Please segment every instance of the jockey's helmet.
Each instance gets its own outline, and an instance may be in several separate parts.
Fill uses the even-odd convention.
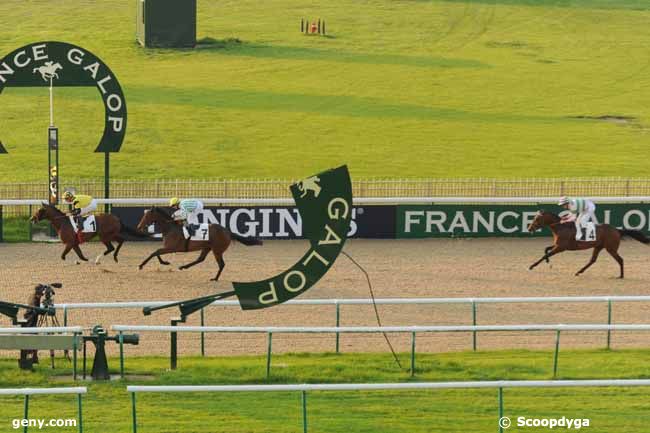
[[[569,204],[569,198],[565,196],[564,196],[560,198],[558,204],[559,206],[563,206]]]
[[[176,197],[170,199],[169,205],[173,207],[174,206],[176,206],[180,204],[180,199]]]
[[[67,202],[71,202],[75,199],[74,195],[71,191],[65,191],[63,195],[63,199]]]

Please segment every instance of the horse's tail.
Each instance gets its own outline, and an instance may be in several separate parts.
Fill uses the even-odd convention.
[[[231,232],[230,231],[231,238],[247,246],[252,246],[263,245],[263,241],[259,239],[254,237],[250,237],[242,236],[238,234]]]
[[[120,222],[120,234],[126,234],[134,237],[138,239],[148,239],[152,237],[149,234],[143,233],[124,224]]]
[[[619,233],[623,236],[629,236],[634,239],[644,244],[650,244],[650,239],[644,235],[641,231],[636,230],[632,230],[618,229]]]

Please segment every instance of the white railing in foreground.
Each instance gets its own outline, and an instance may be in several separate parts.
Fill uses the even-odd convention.
[[[83,331],[83,327],[26,327],[4,328],[0,328],[0,334],[49,334],[58,333],[81,334]]]
[[[505,297],[483,298],[379,298],[374,301],[377,305],[424,305],[447,304],[466,304],[471,306],[471,324],[476,326],[478,321],[477,308],[479,304],[522,303],[607,303],[607,324],[612,324],[612,303],[617,302],[650,302],[650,296],[578,296],[576,297]],[[149,301],[143,302],[82,303],[71,303],[57,304],[56,309],[63,309],[63,325],[68,326],[68,311],[75,309],[109,309],[153,307],[165,305],[176,301]],[[282,306],[299,306],[330,305],[335,306],[335,323],[337,327],[341,325],[341,305],[373,305],[373,299],[355,298],[348,299],[295,299],[287,302]],[[239,307],[239,302],[235,300],[220,300],[212,303],[209,307]],[[205,339],[202,332],[200,340],[201,346],[201,354],[205,355]],[[472,347],[475,351],[477,347],[477,335],[475,331],[472,335]],[[340,353],[340,338],[337,332],[335,343],[336,353]],[[607,331],[606,348],[611,349],[611,332]],[[205,325],[204,309],[200,311],[201,327]]]
[[[71,387],[67,388],[29,388],[7,389],[0,389],[0,396],[7,395],[24,395],[24,405],[23,420],[29,420],[29,406],[30,396],[37,395],[52,395],[73,394],[77,395],[77,427],[79,432],[83,433],[82,399],[82,395],[87,393],[87,387]],[[27,432],[29,427],[25,426],[23,431]]]
[[[298,391],[302,393],[302,414],[303,432],[307,433],[308,429],[307,410],[307,391],[356,391],[450,389],[492,388],[498,390],[498,431],[502,432],[510,426],[510,418],[504,418],[504,411],[503,388],[556,388],[579,387],[629,387],[650,386],[650,380],[644,379],[632,379],[630,380],[573,380],[543,381],[507,381],[451,382],[396,383],[356,384],[310,384],[288,385],[234,385],[212,386],[128,386],[127,390],[131,395],[133,433],[137,433],[137,422],[136,393],[174,393],[197,392],[279,392]]]
[[[456,304],[523,303],[581,303],[604,302],[650,302],[650,296],[577,296],[575,297],[513,297],[459,298],[377,298],[374,302],[378,305],[395,305]],[[117,302],[99,303],[64,303],[56,304],[56,308],[65,310],[80,309],[86,309],[139,308],[160,306],[179,301],[167,301]],[[362,298],[349,298],[347,299],[296,299],[288,301],[281,305],[373,305],[372,299]],[[233,300],[221,300],[211,303],[209,307],[232,306],[240,306],[239,301]]]
[[[168,332],[172,335],[170,351],[170,363],[172,371],[177,367],[177,333],[265,333],[267,337],[266,373],[269,378],[270,373],[272,350],[272,334],[288,334],[333,333],[337,334],[348,333],[411,333],[411,376],[415,376],[415,346],[417,333],[462,332],[519,332],[542,331],[556,331],[556,336],[554,358],[553,377],[557,376],[560,336],[561,331],[636,331],[650,331],[650,324],[621,324],[617,325],[599,324],[528,324],[524,325],[441,326],[404,326],[360,327],[280,327],[272,326],[268,327],[246,326],[233,327],[223,326],[146,326],[112,325],[111,330],[119,333],[120,359],[121,374],[124,378],[124,348],[122,342],[122,336],[124,332]]]
[[[87,394],[87,387],[71,387],[69,388],[27,388],[5,389],[0,389],[0,395],[39,395],[62,394]]]
[[[523,203],[546,204],[557,203],[557,197],[392,197],[361,197],[352,199],[355,205],[389,204],[440,204],[453,203],[458,204]],[[207,205],[222,205],[235,204],[258,205],[292,205],[296,203],[291,199],[261,199],[239,198],[203,198],[202,201]],[[98,204],[124,205],[167,205],[170,198],[125,198],[103,199],[97,198]],[[595,201],[601,203],[643,203],[650,202],[650,196],[635,196],[619,197],[590,197]],[[24,200],[0,200],[0,206],[24,206],[31,205],[40,206],[44,200],[32,199]]]
[[[512,325],[448,326],[392,326],[350,327],[286,327],[270,326],[266,327],[248,326],[146,326],[112,325],[111,330],[118,332],[202,332],[211,333],[326,333],[411,333],[434,332],[475,332],[546,331],[650,331],[650,324],[620,324],[616,325],[598,324],[528,324],[526,325]]]
[[[545,388],[568,387],[617,387],[650,386],[650,379],[614,379],[610,380],[541,380],[519,381],[481,381],[459,382],[433,382],[399,383],[331,384],[244,385],[207,385],[185,386],[128,386],[126,391],[135,393],[200,392],[270,392],[293,391],[322,391],[387,390],[434,389],[498,388]]]

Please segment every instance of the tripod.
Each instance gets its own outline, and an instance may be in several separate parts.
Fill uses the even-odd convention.
[[[37,323],[37,327],[61,327],[61,326],[56,315],[43,314],[39,314]],[[55,350],[50,350],[51,369],[55,368],[54,358],[55,359]],[[65,358],[69,361],[71,360],[70,358],[69,351],[65,349],[64,354]]]

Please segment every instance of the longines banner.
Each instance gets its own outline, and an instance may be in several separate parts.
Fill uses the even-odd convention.
[[[419,205],[397,206],[358,206],[353,208],[348,238],[416,238],[439,237],[504,237],[531,236],[526,228],[540,208],[560,214],[563,210],[556,206],[546,205]],[[295,239],[304,238],[302,219],[296,207],[212,207],[206,210],[201,218],[205,222],[216,223],[240,234],[268,239]],[[636,229],[650,235],[650,204],[597,204],[596,214],[598,221],[629,229]],[[114,207],[113,212],[129,226],[135,227],[141,218],[145,208],[122,208]],[[546,230],[534,233],[535,236],[550,236],[550,232]]]
[[[230,207],[208,207],[198,217],[201,222],[219,224],[238,234],[266,239],[301,239],[305,238],[302,218],[296,207],[283,206],[259,207]],[[360,206],[353,208],[351,212],[352,216],[348,237],[367,238],[395,238],[395,206]],[[130,227],[136,227],[147,207],[113,207],[111,211]]]
[[[446,206],[425,205],[397,206],[397,228],[396,233],[398,238],[457,237],[502,237],[531,236],[526,229],[534,218],[537,211],[542,208],[559,214],[566,211],[556,206],[548,205],[455,205]],[[650,204],[597,204],[596,216],[599,223],[605,223],[628,229],[640,230],[647,234],[650,233]],[[535,233],[536,236],[550,236],[550,231],[546,229]]]

